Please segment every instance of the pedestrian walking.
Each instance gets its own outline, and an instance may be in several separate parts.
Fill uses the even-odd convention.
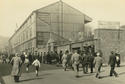
[[[26,69],[27,73],[29,70],[29,66],[30,64],[28,55],[24,52],[25,59]]]
[[[45,64],[47,60],[46,52],[44,52],[43,57],[43,63]]]
[[[69,51],[67,50],[66,50],[62,57],[62,65],[64,69],[64,71],[66,71],[68,58]]]
[[[93,66],[94,68],[93,60],[94,62],[94,57],[92,53],[93,52],[89,52],[89,61],[90,73],[93,73]]]
[[[36,68],[36,76],[38,76],[38,73],[40,65],[40,62],[37,57],[33,62],[32,65],[34,65]]]
[[[59,59],[59,55],[57,51],[55,51],[56,62],[57,66],[60,62]]]
[[[29,53],[29,57],[28,55],[30,64],[31,65],[34,60],[33,61],[33,57],[32,53]]]
[[[72,59],[71,61],[72,56],[72,52],[69,52],[68,56],[67,60],[68,58],[67,63],[68,67],[73,70],[74,70],[72,64]]]
[[[2,61],[3,59],[2,63],[7,63],[6,59],[6,55],[3,54],[2,57]]]
[[[25,62],[25,57],[24,53],[25,53],[24,51],[21,55],[22,64],[23,63]]]
[[[59,57],[60,64],[62,64],[62,60],[63,52],[61,51],[60,50]]]
[[[52,59],[53,52],[51,51],[52,52],[47,52],[46,58],[47,64],[51,64],[52,62],[51,58]]]
[[[42,53],[41,51],[39,58],[40,63],[42,63],[43,58],[42,57]]]
[[[96,76],[95,77],[100,79],[100,70],[102,66],[103,62],[103,59],[100,54],[101,53],[97,53],[97,58],[96,56],[94,60],[95,68]]]
[[[111,52],[111,56],[110,54],[108,65],[109,64],[111,68],[110,71],[110,76],[111,76],[115,75],[113,76],[118,77],[118,75],[115,70],[116,58],[115,54],[112,50]]]
[[[79,70],[80,58],[80,56],[77,51],[76,49],[73,55],[72,54],[72,59],[74,70],[76,74],[76,77],[79,77],[79,72],[78,74]]]
[[[88,69],[89,61],[88,63],[89,57],[85,52],[84,52],[82,56],[82,63],[83,73],[86,74],[88,73]]]
[[[115,53],[116,57],[116,61],[117,67],[120,67],[120,62],[121,62],[120,58],[120,54],[119,53]]]
[[[19,82],[19,77],[21,76],[21,72],[20,68],[21,70],[22,61],[18,54],[16,52],[15,57],[14,56],[10,62],[12,65],[12,70],[11,75],[15,77],[14,78],[15,82]]]

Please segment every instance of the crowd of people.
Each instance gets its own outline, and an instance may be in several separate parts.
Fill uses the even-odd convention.
[[[90,50],[86,52],[84,51],[80,53],[76,50],[75,49],[72,53],[72,54],[67,51],[66,50],[62,57],[62,64],[65,72],[67,67],[67,66],[71,66],[73,70],[74,70],[76,74],[76,75],[74,76],[79,77],[79,65],[82,65],[84,75],[85,74],[89,73],[88,72],[89,67],[90,69],[90,73],[93,73],[93,69],[95,69],[96,74],[95,77],[100,79],[101,78],[100,74],[101,70],[101,68],[105,60],[104,60],[102,52],[99,50],[99,51],[95,53]],[[114,75],[116,77],[118,77],[118,75],[115,70],[115,66],[117,63],[117,67],[120,67],[120,54],[116,53],[115,51],[111,51],[111,55],[109,57],[108,65],[110,65],[110,67],[111,67],[109,76],[113,76]],[[68,60],[69,56],[70,58],[70,63],[68,63],[69,61],[68,62],[69,58]]]
[[[11,74],[14,78],[15,82],[19,82],[19,78],[21,75],[21,68],[24,63],[26,66],[26,70],[28,73],[30,65],[34,65],[36,67],[35,74],[36,72],[36,76],[38,76],[38,73],[41,63],[48,64],[61,64],[61,59],[55,50],[55,52],[50,51],[52,52],[49,52],[45,53],[45,51],[42,55],[42,52],[40,53],[36,51],[33,53],[28,53],[24,52],[21,54],[17,53],[14,55],[15,54],[10,55],[10,59],[11,58],[9,63],[12,65],[12,70]],[[61,51],[60,53],[61,57],[63,54]]]
[[[8,56],[9,55],[0,53],[0,61],[4,64],[8,63],[9,61]]]
[[[33,53],[28,53],[24,52],[21,54],[15,53],[17,54],[9,56],[10,61],[8,62],[13,65],[12,69],[12,73],[11,73],[14,78],[15,82],[18,82],[21,75],[21,70],[20,70],[22,65],[24,64],[26,65],[26,69],[27,73],[29,71],[29,67],[30,65],[34,65],[36,67],[35,74],[36,72],[36,76],[38,76],[39,66],[40,68],[41,63],[46,64],[51,64],[62,65],[62,66],[65,72],[66,70],[67,72],[67,68],[73,70],[75,73],[75,77],[79,78],[79,68],[83,67],[82,68],[83,70],[83,74],[88,74],[90,68],[90,73],[96,72],[95,77],[100,79],[101,78],[100,74],[102,65],[103,65],[104,61],[103,54],[100,50],[96,52],[92,49],[94,48],[86,47],[84,47],[84,51],[77,50],[75,49],[69,52],[68,50],[62,51],[61,50],[58,54],[57,51],[52,51],[45,53],[47,52],[40,53],[36,51]],[[115,70],[115,66],[117,63],[117,67],[120,67],[120,54],[116,53],[118,52],[111,51],[111,55],[109,56],[109,60],[108,64],[109,64],[111,68],[110,71],[110,76],[113,76],[118,77],[118,75]]]
[[[91,51],[93,50],[89,50],[80,52],[77,50],[72,50],[74,51],[69,53],[69,51],[65,51],[65,52],[62,57],[62,64],[65,72],[67,67],[68,66],[76,72],[76,77],[79,77],[78,73],[79,71],[79,65],[81,64],[83,69],[83,73],[86,74],[88,73],[88,69],[90,68],[90,73],[93,73],[94,64],[94,60],[95,56],[96,56],[94,52]]]

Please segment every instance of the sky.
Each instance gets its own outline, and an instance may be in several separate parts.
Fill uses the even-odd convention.
[[[48,5],[55,2],[60,1],[58,0],[0,0],[0,35],[8,37],[11,37],[12,35],[19,26],[20,28],[20,26],[32,11]],[[89,24],[91,25],[93,29],[97,28],[97,22],[101,20],[106,21],[119,21],[120,23],[120,25],[125,25],[125,0],[61,0],[64,2],[79,10],[87,15],[93,19],[93,21]]]

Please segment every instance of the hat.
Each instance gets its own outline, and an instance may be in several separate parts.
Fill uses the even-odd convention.
[[[99,56],[101,54],[99,52],[95,55]]]
[[[115,52],[111,51],[111,55],[112,54]]]

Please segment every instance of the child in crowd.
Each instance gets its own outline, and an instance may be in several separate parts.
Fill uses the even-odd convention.
[[[32,64],[33,65],[36,67],[36,76],[38,76],[38,72],[40,65],[40,63],[38,59],[36,58]]]

